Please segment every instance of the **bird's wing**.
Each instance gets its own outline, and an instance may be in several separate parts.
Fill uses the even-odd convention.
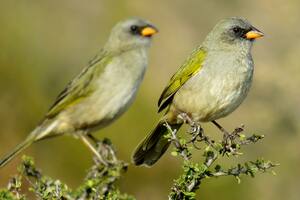
[[[206,52],[203,47],[199,47],[190,55],[184,63],[179,69],[171,78],[167,86],[163,91],[160,97],[158,102],[159,110],[158,112],[162,111],[165,108],[171,103],[173,98],[175,94],[187,80],[195,74],[202,68],[203,64],[203,62],[206,56]]]
[[[79,103],[83,99],[89,96],[89,95],[95,88],[90,85],[92,81],[105,67],[110,62],[111,58],[106,52],[102,51],[94,58],[90,61],[88,66],[83,69],[82,72],[71,81],[70,81],[66,87],[58,96],[46,115],[47,118],[52,118],[66,108]]]

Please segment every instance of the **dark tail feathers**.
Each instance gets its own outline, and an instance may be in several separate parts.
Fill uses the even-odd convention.
[[[165,121],[161,120],[153,131],[141,142],[135,150],[133,156],[133,161],[135,165],[143,165],[150,166],[157,162],[159,159],[165,152],[168,148],[170,144],[170,143],[167,138],[163,137],[168,133],[168,128],[164,125]],[[178,129],[180,128],[182,124],[169,124],[172,129]]]

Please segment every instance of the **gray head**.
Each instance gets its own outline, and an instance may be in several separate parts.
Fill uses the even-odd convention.
[[[255,39],[263,36],[263,33],[250,24],[246,19],[237,17],[233,17],[231,18],[223,19],[216,25],[206,38],[204,43],[207,48],[218,49],[230,49],[235,50],[238,48],[244,48],[242,49],[248,51],[250,50]]]
[[[120,51],[133,48],[144,47],[148,47],[150,44],[152,36],[153,35],[158,32],[157,28],[150,23],[150,22],[140,19],[136,18],[131,18],[126,20],[125,20],[118,23],[114,26],[109,37],[108,41],[105,46],[106,49]]]

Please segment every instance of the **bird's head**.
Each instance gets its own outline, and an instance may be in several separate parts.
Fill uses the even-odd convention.
[[[264,36],[264,34],[256,28],[249,23],[246,19],[238,17],[233,17],[231,18],[223,19],[217,24],[209,34],[205,42],[207,46],[216,49],[220,48],[223,49],[230,49],[242,48],[246,50],[250,50],[255,39],[259,38]]]
[[[109,39],[106,45],[106,47],[111,49],[118,50],[124,50],[137,47],[147,47],[149,46],[151,42],[152,36],[158,32],[158,29],[153,25],[149,22],[141,19],[136,18],[132,18],[120,22],[114,26],[109,37]]]

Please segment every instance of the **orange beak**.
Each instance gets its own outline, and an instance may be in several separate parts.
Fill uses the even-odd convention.
[[[264,36],[264,34],[260,31],[255,29],[253,30],[252,30],[246,33],[245,37],[248,39],[254,39],[259,38]]]
[[[147,26],[141,30],[141,35],[145,37],[149,37],[157,33],[158,31],[158,29],[152,26]]]

